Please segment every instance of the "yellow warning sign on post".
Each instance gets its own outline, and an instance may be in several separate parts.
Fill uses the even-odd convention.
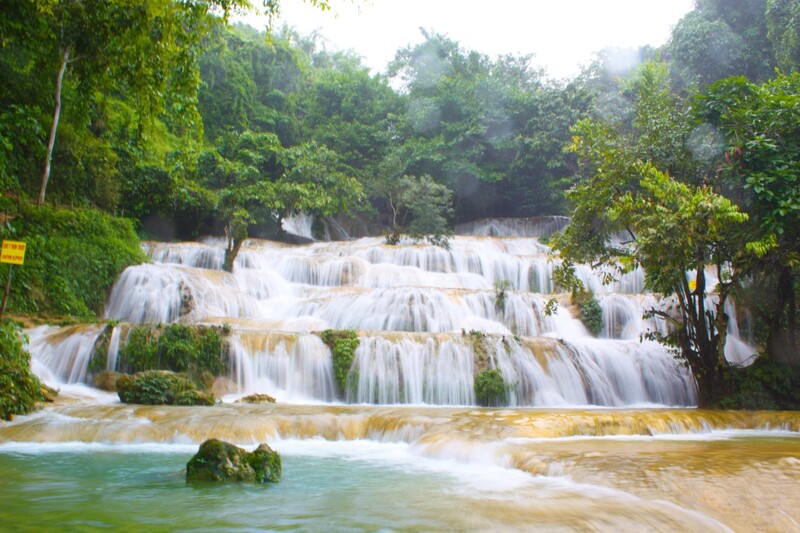
[[[0,252],[0,263],[7,263],[11,264],[22,265],[24,261],[26,247],[26,243],[21,241],[16,241],[2,240],[2,249]]]

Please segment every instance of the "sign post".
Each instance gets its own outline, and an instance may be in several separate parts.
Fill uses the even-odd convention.
[[[0,321],[5,311],[11,287],[12,276],[14,265],[23,265],[26,247],[26,243],[21,241],[15,241],[3,240],[0,252],[0,263],[5,263],[9,264],[9,269],[7,281],[0,309]]]

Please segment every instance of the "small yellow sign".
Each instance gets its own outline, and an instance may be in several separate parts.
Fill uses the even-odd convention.
[[[691,291],[695,291],[697,285],[696,280],[690,280],[689,283],[689,288]]]
[[[2,240],[2,249],[0,253],[0,263],[7,263],[19,265],[23,265],[24,261],[26,247],[26,243],[21,241],[16,241]]]

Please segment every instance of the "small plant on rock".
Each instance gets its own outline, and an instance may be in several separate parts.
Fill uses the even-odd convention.
[[[505,403],[507,388],[502,376],[497,369],[486,369],[476,374],[474,381],[474,385],[476,400],[479,405],[487,407],[504,405]]]

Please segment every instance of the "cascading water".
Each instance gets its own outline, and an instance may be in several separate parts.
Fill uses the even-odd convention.
[[[552,297],[554,261],[536,236],[557,231],[566,221],[557,219],[493,220],[461,229],[474,235],[453,237],[449,249],[421,244],[387,245],[379,238],[294,245],[252,240],[243,246],[231,274],[222,271],[222,241],[146,245],[153,263],[127,268],[113,289],[106,312],[107,319],[136,323],[197,322],[232,326],[228,346],[233,380],[239,393],[268,392],[282,400],[329,402],[335,399],[330,349],[314,334],[328,328],[358,330],[360,338],[347,392],[347,402],[474,405],[473,378],[483,368],[497,368],[505,380],[509,406],[619,406],[645,404],[690,405],[696,402],[693,379],[665,348],[640,338],[647,330],[663,332],[664,324],[642,318],[643,312],[660,303],[651,295],[641,293],[642,272],[633,272],[612,285],[603,285],[599,275],[582,266],[578,274],[595,293],[603,310],[604,326],[598,339],[589,335],[564,296],[556,313],[546,314],[545,301]],[[64,382],[83,381],[98,328],[78,331],[51,329],[31,331],[31,350],[37,365]],[[737,361],[743,360],[748,348],[732,324],[729,343]],[[109,367],[114,365],[121,335],[113,330]],[[294,229],[302,234],[310,222],[299,218]]]
[[[800,522],[797,487],[800,474],[797,413],[651,408],[655,406],[695,404],[694,380],[663,346],[639,339],[646,330],[665,332],[663,322],[642,318],[646,308],[670,305],[642,292],[643,274],[636,271],[608,287],[587,267],[578,271],[586,286],[593,289],[603,313],[602,330],[596,338],[588,333],[566,295],[552,295],[553,263],[538,238],[564,222],[537,219],[524,221],[495,220],[465,228],[475,235],[453,238],[450,250],[422,245],[387,246],[376,238],[295,246],[255,240],[245,243],[232,274],[221,271],[223,243],[147,244],[153,263],[127,269],[113,289],[106,312],[109,325],[36,328],[28,331],[34,371],[63,391],[56,404],[0,426],[0,469],[4,524],[11,528],[72,529],[76,527],[255,530],[296,529],[525,530],[670,531],[795,530]],[[81,386],[99,369],[127,368],[125,348],[133,322],[222,324],[231,375],[214,383],[224,402],[202,407],[127,405],[110,393]],[[283,456],[285,480],[273,487],[187,487],[181,470],[200,442],[213,436],[249,448],[266,441]],[[332,355],[320,333],[327,328],[358,329],[358,343],[342,397]],[[502,409],[476,409],[475,376],[494,368],[504,380]],[[728,358],[743,362],[753,350],[739,338],[734,307],[729,303]],[[257,405],[231,401],[250,393],[271,393],[279,402]],[[545,313],[545,301],[554,296],[560,303],[555,313]]]

